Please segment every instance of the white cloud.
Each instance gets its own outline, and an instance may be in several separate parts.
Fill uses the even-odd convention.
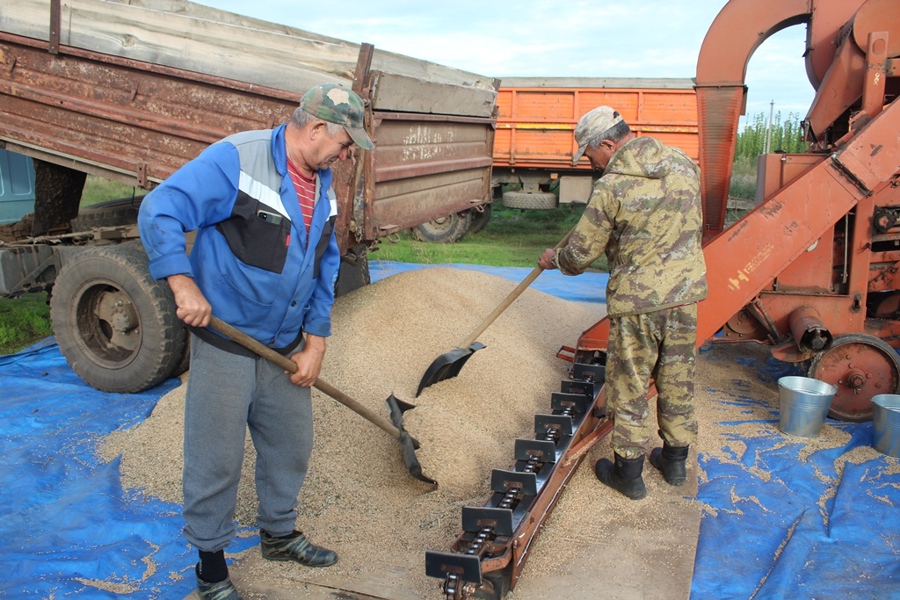
[[[394,52],[491,77],[694,77],[699,52],[705,33],[726,0],[621,0],[560,2],[556,0],[457,0],[453,2],[410,2],[406,0],[343,0],[337,13],[328,3],[302,3],[286,0],[247,3],[234,0],[202,0],[204,4],[356,43],[367,42],[382,50]],[[775,100],[777,110],[804,114],[814,95],[806,77],[803,60],[805,28],[801,26],[782,31],[765,42],[752,57],[747,72],[749,116],[768,111],[770,101]]]

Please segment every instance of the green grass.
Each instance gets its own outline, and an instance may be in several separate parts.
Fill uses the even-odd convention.
[[[402,262],[429,264],[477,264],[491,266],[517,266],[534,267],[540,254],[547,248],[554,247],[577,222],[585,205],[565,205],[553,210],[522,210],[505,208],[498,202],[494,206],[490,221],[482,231],[474,234],[467,234],[461,241],[451,244],[437,244],[417,241],[410,233],[402,233],[390,239],[383,239],[376,250],[369,255],[370,260],[386,260]],[[603,268],[603,261],[598,261],[593,268]]]
[[[749,200],[754,200],[756,192],[757,162],[755,158],[738,157],[733,164],[729,191],[729,195],[733,197]]]
[[[46,292],[28,294],[12,299],[7,298],[0,300],[0,355],[10,354],[18,351],[46,337],[53,335],[51,326]]]
[[[146,191],[136,187],[103,178],[88,175],[82,194],[80,206],[87,206],[114,199],[143,195]]]

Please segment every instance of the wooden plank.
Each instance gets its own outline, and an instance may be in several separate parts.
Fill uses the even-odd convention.
[[[352,80],[358,50],[346,44],[331,44],[298,37],[290,37],[215,21],[98,0],[75,0],[68,3],[61,40],[63,44],[112,55],[169,66],[303,94],[311,86],[324,81],[347,83]]]
[[[373,107],[378,110],[468,116],[491,117],[496,96],[494,91],[430,81],[389,73],[377,73],[373,101]]]
[[[141,0],[127,4],[119,1],[97,0],[69,0],[62,5],[61,44],[95,52],[157,64],[302,94],[313,85],[324,82],[336,82],[351,86],[359,48],[356,44],[201,6],[182,0]],[[443,102],[428,101],[433,112],[489,117],[495,93],[489,78],[396,54],[376,50],[372,68],[397,75],[382,80],[380,85],[385,98],[384,110],[409,110],[403,95],[430,99],[446,96]],[[0,28],[6,32],[46,41],[49,35],[50,0],[9,0],[0,11]]]
[[[46,0],[17,0],[0,2],[0,30],[5,32],[45,41],[49,41],[50,15],[50,2]]]

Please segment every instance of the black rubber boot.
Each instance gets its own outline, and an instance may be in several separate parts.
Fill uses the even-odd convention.
[[[595,474],[602,483],[616,490],[635,501],[646,497],[646,488],[642,476],[644,459],[643,455],[635,459],[626,459],[615,453],[615,463],[605,459],[600,459],[595,466]]]
[[[665,441],[663,447],[654,449],[650,455],[650,463],[657,469],[661,471],[667,483],[674,486],[679,486],[685,483],[686,479],[686,461],[689,450],[689,446],[679,447],[671,447]]]

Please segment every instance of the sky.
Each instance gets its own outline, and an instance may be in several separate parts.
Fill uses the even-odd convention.
[[[705,34],[726,0],[578,0],[567,2],[556,0],[464,0],[427,2],[402,0],[343,0],[339,3],[280,0],[198,0],[201,4],[355,43],[369,43],[380,49],[495,78],[514,77],[695,77],[698,54]],[[798,118],[804,117],[815,93],[806,75],[804,61],[806,25],[798,25],[775,34],[757,49],[748,65],[746,81],[748,88],[747,119],[762,114],[768,119],[771,110],[785,118],[792,113]]]

